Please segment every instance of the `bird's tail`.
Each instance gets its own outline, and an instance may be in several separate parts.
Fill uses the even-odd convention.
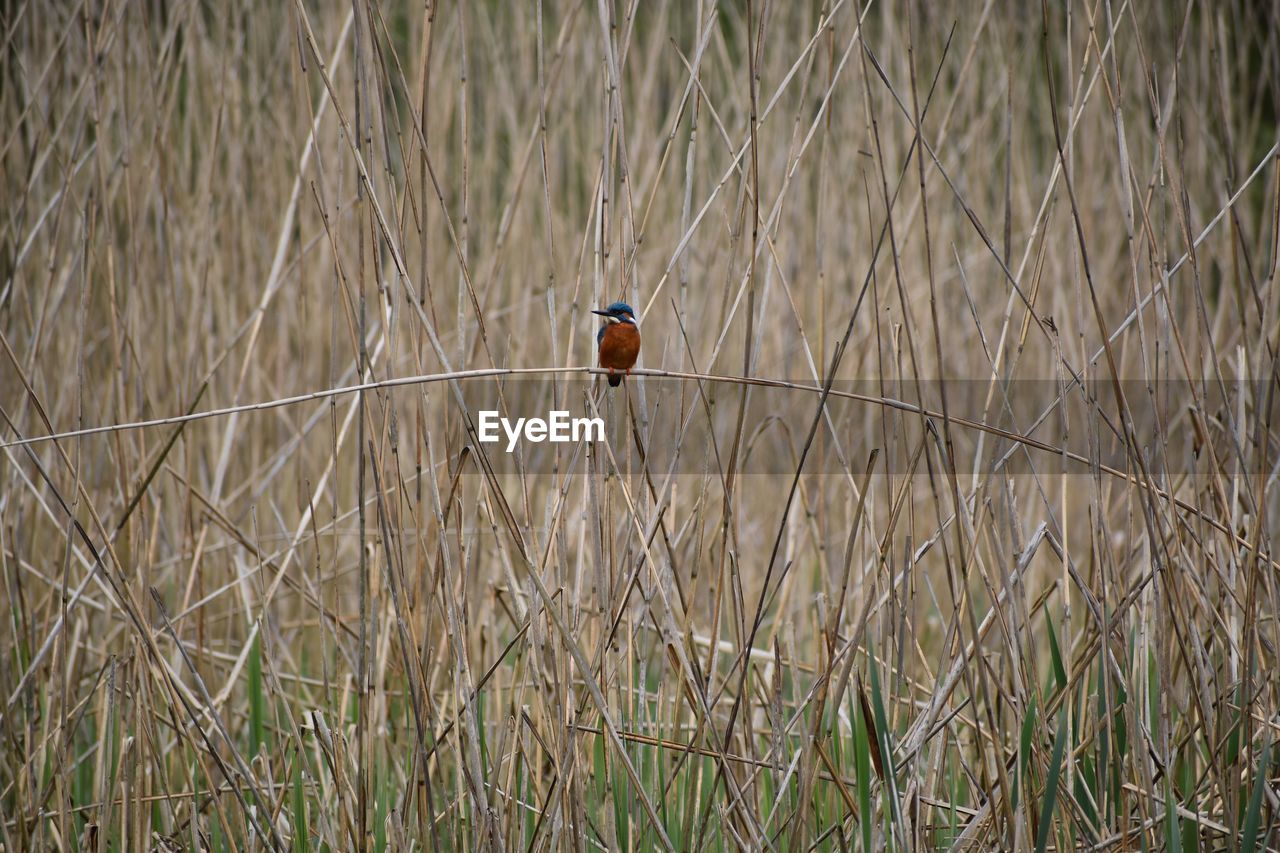
[[[620,385],[623,379],[623,374],[614,374],[612,373],[607,376],[609,387],[616,387]]]

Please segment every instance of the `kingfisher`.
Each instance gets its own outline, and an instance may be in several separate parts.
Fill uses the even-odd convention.
[[[605,324],[598,330],[599,365],[609,370],[608,384],[614,388],[622,382],[623,375],[613,373],[620,370],[627,374],[635,364],[641,345],[641,338],[633,310],[627,303],[615,302],[603,310],[592,310],[592,313],[605,318]]]

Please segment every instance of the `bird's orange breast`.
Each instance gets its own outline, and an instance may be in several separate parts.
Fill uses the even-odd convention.
[[[599,359],[601,367],[619,370],[627,370],[634,366],[639,353],[641,341],[638,329],[631,323],[613,323],[606,328],[599,349]]]

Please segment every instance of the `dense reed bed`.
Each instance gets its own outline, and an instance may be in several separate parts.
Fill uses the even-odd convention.
[[[0,585],[0,846],[4,849],[469,849],[574,850],[1263,849],[1277,844],[1280,629],[1277,229],[1280,225],[1280,16],[1270,2],[919,2],[856,1],[199,3],[182,0],[16,1],[0,8]],[[604,441],[517,446],[478,441],[482,409],[528,418],[559,409],[603,420]],[[621,298],[636,307],[644,339],[639,370],[615,390],[593,372],[597,308]]]

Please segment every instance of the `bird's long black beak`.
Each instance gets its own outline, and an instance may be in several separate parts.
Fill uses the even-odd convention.
[[[591,313],[602,316],[611,316],[607,310],[600,310],[592,309]]]

